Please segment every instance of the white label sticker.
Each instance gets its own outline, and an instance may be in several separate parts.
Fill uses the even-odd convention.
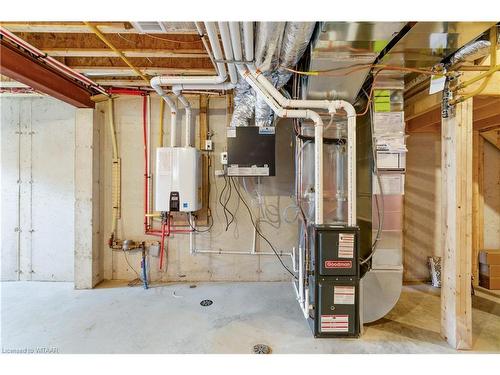
[[[348,332],[349,324],[349,315],[321,315],[320,320],[320,328],[321,332]]]
[[[236,128],[232,127],[228,127],[226,133],[227,138],[235,138],[236,136]]]
[[[350,233],[340,233],[339,236],[339,242],[338,257],[341,258],[353,258],[354,256],[354,234]]]
[[[429,94],[431,95],[433,94],[444,90],[446,80],[446,76],[444,75],[432,75],[431,78],[429,90]]]
[[[355,302],[355,287],[353,286],[334,286],[334,304],[354,304]]]

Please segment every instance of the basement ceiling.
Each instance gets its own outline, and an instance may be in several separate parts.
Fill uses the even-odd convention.
[[[122,51],[129,61],[146,75],[215,75],[215,70],[192,21],[191,22],[96,22],[94,24],[118,50]],[[102,86],[147,86],[146,82],[136,75],[130,67],[82,22],[2,22],[1,25],[29,43],[77,71],[82,73]]]

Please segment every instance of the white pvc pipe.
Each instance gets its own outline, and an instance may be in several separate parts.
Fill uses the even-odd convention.
[[[252,67],[249,63],[248,68],[252,75],[273,97],[277,101],[279,105],[285,108],[303,108],[326,109],[330,113],[335,113],[335,101],[323,100],[299,100],[289,99],[283,96],[265,76],[253,66]]]
[[[243,22],[244,45],[245,47],[245,58],[247,62],[252,62],[254,59],[254,41],[253,22]]]
[[[230,22],[229,24],[231,43],[232,43],[233,53],[235,60],[239,61],[243,61],[241,42],[240,27],[239,22]]]
[[[170,147],[176,147],[177,115],[177,107],[175,103],[165,92],[159,84],[159,80],[155,79],[155,78],[151,80],[151,86],[158,94],[167,104],[169,106],[171,115],[170,128]]]
[[[172,91],[193,90],[230,90],[234,88],[235,86],[233,83],[229,82],[222,82],[224,83],[214,84],[197,84],[193,85],[185,84],[180,84],[172,86]]]
[[[214,58],[206,40],[204,37],[204,34],[200,24],[200,22],[194,22],[195,24],[195,26],[201,39],[205,49],[213,65],[215,70],[216,70],[217,74],[219,74],[216,63],[214,60]]]
[[[356,226],[357,222],[356,190],[356,114],[354,108],[350,103],[344,102],[342,104],[344,109],[347,113],[348,119],[347,128],[348,126],[347,149],[347,157],[348,179],[348,226]]]
[[[218,22],[219,28],[223,46],[225,58],[226,60],[231,61],[233,60],[233,52],[229,30],[227,22]],[[231,83],[236,84],[238,78],[236,68],[234,63],[228,63],[228,68],[230,80]]]
[[[185,136],[184,147],[191,147],[191,140],[192,136],[191,135],[193,131],[192,110],[191,106],[189,102],[185,96],[183,96],[180,90],[178,90],[176,86],[172,86],[172,91],[183,105],[185,109],[185,117],[186,115],[185,124]]]
[[[193,254],[207,254],[230,255],[252,255],[275,256],[277,255],[273,252],[258,252],[246,251],[228,250],[224,250],[194,249]],[[286,252],[278,252],[276,253],[280,256],[288,256],[292,257],[292,253]]]
[[[278,117],[289,118],[303,118],[312,120],[315,125],[315,212],[315,224],[323,224],[324,219],[323,210],[323,122],[320,116],[315,112],[308,109],[295,110],[293,109],[285,109],[279,106],[274,99],[260,84],[250,73],[249,69],[245,70],[239,66],[238,69],[242,76],[250,85],[264,100],[268,104]]]
[[[205,22],[205,27],[210,43],[217,66],[219,72],[219,76],[224,76],[224,82],[227,76],[225,64],[222,62],[217,62],[217,60],[223,60],[223,54],[220,46],[219,41],[217,30],[215,22]]]

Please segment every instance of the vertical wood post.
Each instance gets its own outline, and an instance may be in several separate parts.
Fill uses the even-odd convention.
[[[472,323],[471,318],[472,306],[471,299],[472,213],[472,190],[473,185],[472,166],[472,130],[473,126],[472,117],[472,98],[456,105],[454,115],[442,120],[442,220],[442,247],[443,251],[441,301],[441,334],[455,349],[470,349],[472,345]]]
[[[209,157],[205,152],[202,156],[202,207],[198,214],[198,224],[207,224],[208,226],[209,220],[208,216],[209,196]],[[199,98],[199,131],[200,149],[205,149],[204,141],[208,139],[208,103],[209,99],[207,94],[201,94]]]

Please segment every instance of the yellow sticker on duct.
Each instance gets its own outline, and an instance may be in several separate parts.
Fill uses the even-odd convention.
[[[391,103],[389,102],[374,102],[374,108],[375,112],[390,112],[391,110]]]

